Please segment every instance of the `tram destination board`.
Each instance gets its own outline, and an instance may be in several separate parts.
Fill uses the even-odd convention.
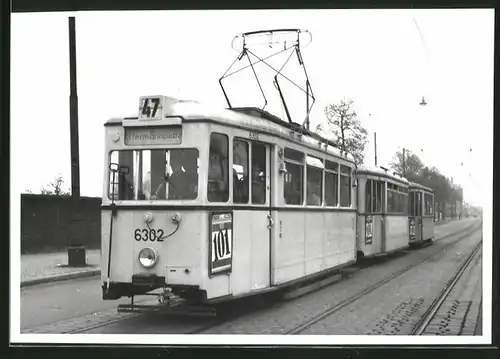
[[[211,213],[210,230],[209,236],[210,241],[209,245],[210,265],[209,271],[210,275],[229,272],[232,267],[232,230],[233,228],[232,213],[228,212],[224,213]]]
[[[182,129],[179,125],[178,127],[169,127],[147,128],[125,128],[125,137],[124,141],[126,146],[155,145],[170,145],[181,144],[182,134]]]

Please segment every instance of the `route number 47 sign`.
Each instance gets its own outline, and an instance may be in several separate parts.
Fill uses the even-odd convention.
[[[209,249],[210,255],[210,274],[216,274],[230,271],[232,266],[232,246],[233,242],[232,229],[232,213],[221,213],[217,214],[212,214],[211,217],[210,244]]]

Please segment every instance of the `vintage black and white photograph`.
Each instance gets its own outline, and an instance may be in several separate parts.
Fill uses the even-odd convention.
[[[494,9],[324,10],[112,11],[13,13],[11,19],[11,341],[44,343],[212,344],[487,344],[491,343],[493,134]]]

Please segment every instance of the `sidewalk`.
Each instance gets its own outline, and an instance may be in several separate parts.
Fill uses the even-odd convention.
[[[95,250],[86,250],[87,263],[87,267],[67,267],[68,261],[68,256],[67,252],[46,253],[36,254],[26,254],[21,256],[21,287],[38,284],[84,277],[100,275],[100,249]]]

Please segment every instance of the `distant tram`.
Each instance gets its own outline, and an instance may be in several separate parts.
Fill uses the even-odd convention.
[[[409,187],[410,195],[408,204],[409,208],[409,234],[410,246],[414,247],[425,242],[431,242],[434,238],[434,192],[432,189],[414,182],[410,182]]]
[[[381,168],[364,166],[357,169],[358,187],[358,234],[357,248],[359,257],[369,257],[382,254],[386,254],[409,247],[408,238],[409,234],[408,221],[408,182],[405,178],[392,174]]]

